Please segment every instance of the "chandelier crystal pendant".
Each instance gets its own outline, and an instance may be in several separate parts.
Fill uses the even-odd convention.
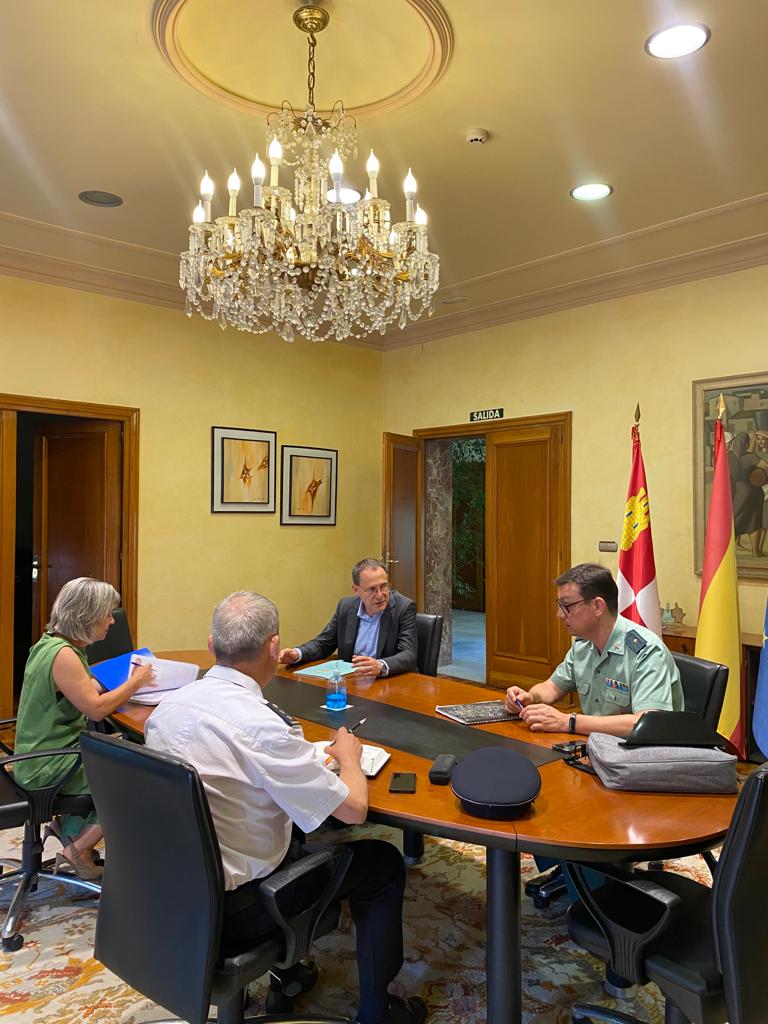
[[[186,312],[217,320],[222,330],[228,326],[255,333],[273,331],[289,342],[297,335],[315,341],[364,337],[398,322],[399,328],[433,310],[433,299],[439,283],[439,257],[428,250],[427,216],[415,202],[417,183],[409,167],[404,183],[406,220],[392,225],[390,203],[378,196],[379,163],[372,151],[366,165],[369,183],[365,196],[342,185],[345,162],[357,156],[357,124],[338,100],[327,117],[320,117],[314,104],[316,34],[326,27],[329,17],[325,9],[308,4],[295,11],[293,21],[308,37],[308,104],[301,115],[286,101],[267,117],[266,147],[269,164],[269,184],[265,184],[267,169],[257,154],[252,166],[253,207],[236,211],[241,182],[235,170],[228,179],[228,215],[211,219],[214,185],[206,170],[189,233],[189,250],[181,254],[180,285],[186,293]],[[294,169],[293,192],[279,181],[285,167]]]

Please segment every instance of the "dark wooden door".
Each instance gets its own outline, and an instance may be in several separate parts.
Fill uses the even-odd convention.
[[[419,609],[423,607],[422,573],[423,543],[423,476],[424,442],[418,438],[390,433],[384,433],[383,526],[382,559],[386,562],[393,587],[401,593],[414,599]]]
[[[108,581],[119,591],[121,581],[122,425],[115,421],[50,417],[35,430],[34,547],[33,576],[33,642],[38,638],[48,619],[53,602],[64,583],[75,577],[87,576]]]
[[[486,587],[487,675],[489,683],[503,687],[521,678],[547,679],[566,650],[566,637],[556,615],[554,578],[568,567],[569,551],[570,488],[569,417],[564,413],[562,419],[551,417],[539,422],[486,433]]]

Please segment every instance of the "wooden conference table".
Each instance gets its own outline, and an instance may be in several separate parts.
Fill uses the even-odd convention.
[[[349,711],[328,713],[322,710],[324,681],[302,677],[300,686],[289,670],[281,670],[266,690],[269,698],[300,719],[308,740],[322,740],[341,724],[349,726],[368,714],[368,719],[356,734],[363,740],[385,747],[393,754],[383,771],[369,783],[369,820],[486,846],[487,1020],[493,1024],[519,1024],[522,1017],[520,935],[521,929],[520,852],[538,853],[565,859],[588,861],[639,861],[683,856],[712,848],[724,839],[735,804],[736,796],[628,793],[608,790],[593,776],[571,769],[559,758],[540,765],[543,789],[525,816],[508,822],[487,821],[465,814],[449,786],[430,785],[427,772],[437,753],[461,753],[463,743],[533,744],[532,759],[549,758],[551,744],[568,736],[550,733],[531,733],[523,723],[513,722],[471,727],[457,725],[435,713],[434,706],[495,698],[496,692],[473,684],[412,673],[348,685]],[[113,716],[118,725],[140,735],[153,708],[128,704]],[[393,794],[387,791],[392,770],[417,773],[416,794]],[[195,663],[205,670],[214,662],[208,651],[168,651],[157,656]],[[433,747],[415,754],[428,734]],[[298,699],[305,716],[290,705]]]

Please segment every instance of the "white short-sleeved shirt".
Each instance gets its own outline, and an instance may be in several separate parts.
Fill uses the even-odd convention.
[[[145,737],[147,746],[178,756],[196,768],[205,788],[222,855],[227,891],[269,874],[280,864],[289,846],[293,821],[305,832],[313,832],[348,796],[348,786],[318,760],[314,746],[304,739],[299,725],[293,725],[267,702],[255,680],[229,667],[215,666],[203,678],[166,696],[147,721]]]

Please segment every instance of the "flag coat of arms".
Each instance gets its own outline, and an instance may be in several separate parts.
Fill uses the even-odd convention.
[[[650,519],[650,511],[646,478],[638,428],[636,424],[632,429],[632,463],[621,538],[617,577],[619,614],[648,628],[661,635],[661,616],[656,575]]]
[[[715,424],[714,468],[708,515],[706,523],[701,591],[695,650],[696,657],[727,665],[729,672],[727,688],[717,731],[729,740],[741,758],[746,758],[744,722],[741,711],[741,651],[733,509],[727,454],[722,422],[718,420]]]

